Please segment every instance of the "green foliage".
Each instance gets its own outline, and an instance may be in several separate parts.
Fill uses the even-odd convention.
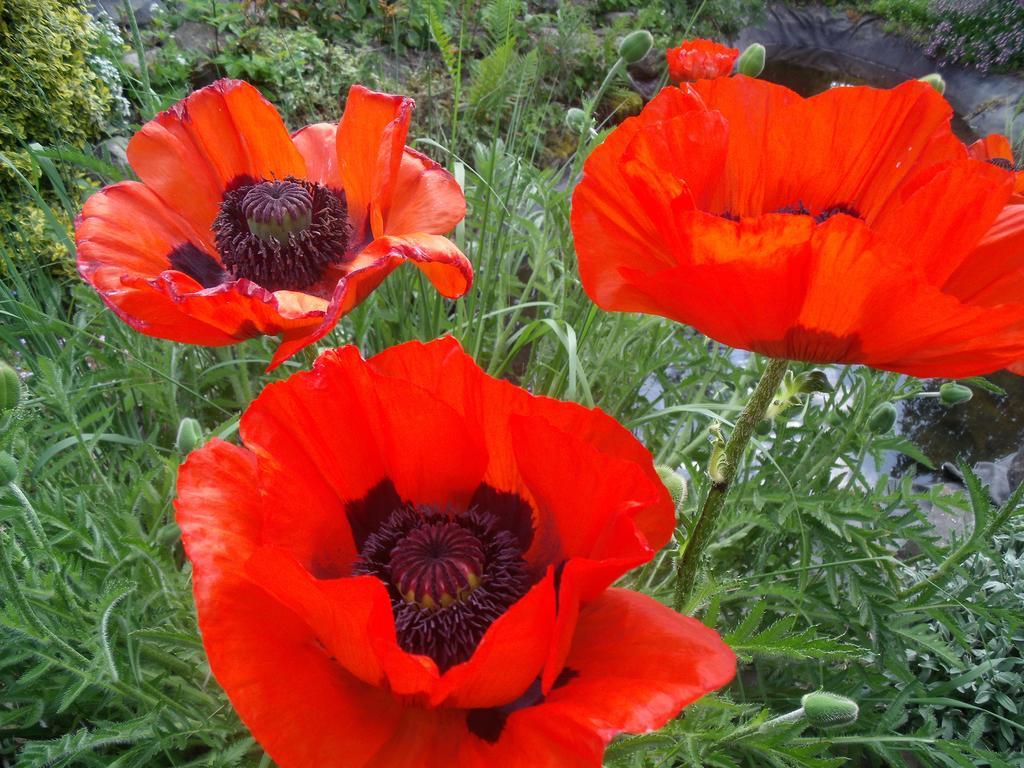
[[[213,61],[229,77],[248,80],[261,88],[266,96],[297,126],[321,120],[327,115],[337,120],[340,96],[345,94],[351,85],[358,82],[371,88],[382,89],[382,79],[378,76],[380,56],[367,49],[327,43],[310,28],[279,29],[257,26],[249,29],[230,41],[225,48]]]
[[[562,128],[566,107],[583,105],[614,61],[616,40],[644,19],[661,45],[681,35],[695,8],[686,3],[653,3],[628,18],[596,15],[634,7],[622,1],[529,14],[517,0],[454,4],[425,0],[411,4],[188,1],[175,5],[145,36],[162,44],[150,72],[144,62],[130,92],[140,116],[184,92],[201,75],[233,74],[255,80],[293,124],[336,117],[336,94],[354,80],[420,96],[415,145],[449,165],[465,186],[470,214],[454,235],[478,273],[472,292],[457,303],[444,302],[415,270],[398,270],[322,344],[357,343],[367,356],[403,340],[453,333],[486,370],[544,394],[599,406],[634,430],[661,463],[691,480],[676,541],[682,540],[705,493],[714,424],[732,425],[763,364],[658,318],[598,312],[579,286],[569,226],[570,184],[595,137]],[[57,136],[29,134],[27,180],[19,183],[35,208],[30,221],[0,231],[0,345],[24,381],[18,410],[0,415],[0,448],[17,462],[16,482],[0,489],[0,760],[35,767],[270,766],[209,673],[195,622],[189,577],[171,507],[181,450],[204,436],[236,440],[238,413],[267,382],[308,366],[310,354],[266,375],[273,342],[257,339],[224,351],[184,346],[143,337],[122,324],[78,278],[50,273],[49,264],[66,256],[81,192],[123,174],[87,152],[70,152]],[[830,369],[828,388],[809,366],[796,366],[791,384],[803,393],[756,436],[712,547],[712,565],[686,609],[723,633],[742,659],[736,683],[693,705],[659,733],[625,738],[610,745],[605,763],[629,768],[881,765],[1021,767],[1020,704],[1024,538],[1020,495],[997,509],[969,471],[962,490],[917,485],[911,472],[893,481],[870,472],[899,454],[929,467],[931,458],[905,436],[868,428],[880,406],[921,396],[921,382],[858,368]],[[861,705],[857,723],[835,731],[786,719],[806,693],[820,689],[847,696]],[[671,546],[622,583],[668,602],[672,594],[676,550]],[[183,51],[166,37],[183,20],[212,24],[219,37],[209,52]],[[963,534],[943,540],[930,519],[934,508],[966,521]],[[715,29],[726,6],[711,3],[704,29]],[[619,76],[608,89],[618,100],[626,82]]]
[[[40,192],[50,204],[58,202],[58,195],[43,172],[43,168],[28,147],[29,143],[79,149],[124,125],[129,107],[123,96],[120,74],[115,62],[120,58],[122,41],[115,27],[94,21],[81,3],[61,0],[5,0],[0,3],[0,135],[0,228],[18,247],[12,251],[24,259],[40,259],[46,264],[65,263],[67,253],[46,236],[47,207],[41,204]],[[60,179],[64,194],[74,194],[72,179]]]
[[[24,170],[31,172],[31,163],[20,154],[28,140],[49,144],[66,144],[79,147],[100,134],[119,109],[120,86],[116,70],[110,71],[110,62],[92,60],[103,52],[103,32],[80,3],[61,0],[6,0],[0,6],[0,47],[4,52],[0,65],[0,152],[14,156],[16,164]],[[0,169],[0,177],[10,184],[10,175]]]
[[[884,17],[898,25],[915,29],[924,28],[930,21],[929,9],[931,0],[873,0],[868,7],[869,11]]]

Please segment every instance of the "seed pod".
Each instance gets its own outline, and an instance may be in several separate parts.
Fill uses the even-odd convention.
[[[636,30],[623,38],[619,45],[618,52],[620,58],[628,64],[636,63],[645,57],[653,45],[653,37],[649,31],[645,30]]]
[[[856,702],[846,697],[823,691],[816,691],[802,697],[801,702],[806,720],[810,723],[819,727],[827,728],[848,725],[857,721],[859,714],[859,708]]]
[[[939,394],[939,399],[944,405],[953,406],[970,401],[973,397],[973,393],[971,389],[957,382],[947,382],[940,387]]]

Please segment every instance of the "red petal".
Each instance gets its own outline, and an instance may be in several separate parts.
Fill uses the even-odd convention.
[[[307,170],[307,178],[311,181],[325,185],[335,189],[343,189],[343,184],[338,167],[338,157],[336,141],[338,127],[336,123],[317,123],[305,127],[292,134],[292,140],[305,162]]]
[[[292,472],[322,493],[333,492],[339,503],[362,498],[383,479],[391,478],[401,498],[417,503],[445,505],[467,502],[482,478],[487,458],[482,445],[453,408],[411,382],[402,382],[378,375],[361,360],[355,347],[348,347],[323,353],[311,372],[297,374],[284,382],[269,385],[244,414],[241,424],[242,440],[262,457],[271,457],[283,470]],[[444,449],[439,451],[438,438],[444,435]]]
[[[505,723],[498,741],[492,744],[473,735],[463,738],[457,761],[450,763],[465,768],[595,768],[601,768],[605,743],[592,729],[575,721],[560,709],[542,705],[522,709],[511,713]]]
[[[479,425],[490,461],[484,481],[498,490],[520,492],[525,487],[518,467],[511,422],[513,416],[519,414],[544,419],[552,428],[568,434],[614,460],[632,462],[658,489],[662,488],[648,451],[636,438],[611,417],[599,410],[533,395],[509,383],[487,376],[453,338],[444,338],[425,344],[411,342],[387,349],[368,361],[374,369],[388,376],[413,379],[439,398],[466,416],[467,424]],[[657,503],[636,511],[632,518],[653,549],[659,549],[668,542],[675,524],[674,515],[664,507],[664,496]]]
[[[547,574],[490,626],[469,661],[450,668],[444,676],[430,703],[465,708],[479,708],[498,707],[518,698],[538,676],[549,655],[555,626],[556,600],[553,569],[549,568]]]
[[[76,223],[76,238],[78,270],[122,320],[141,332],[153,336],[186,342],[213,345],[231,344],[237,341],[232,329],[219,326],[190,315],[184,307],[151,281],[171,267],[168,257],[177,247],[191,245],[209,255],[217,252],[199,231],[171,210],[148,188],[136,182],[123,182],[100,190],[88,199]],[[177,273],[197,290],[202,287],[182,274]]]
[[[242,178],[259,180],[291,176],[305,178],[306,167],[277,111],[250,84],[235,80],[219,80],[189,96],[142,127],[129,143],[127,150],[130,163],[143,182],[202,232],[206,232],[217,214],[225,190]]]
[[[631,521],[637,512],[656,511],[659,515],[673,517],[673,505],[663,484],[653,482],[640,464],[604,453],[577,436],[554,428],[542,418],[517,415],[510,418],[512,446],[523,481],[538,510],[533,543],[525,558],[534,568],[561,563],[573,557],[600,559],[612,557],[625,558],[627,566],[609,577],[608,584],[627,570],[650,559],[655,552],[635,532],[631,534],[616,527],[617,518],[624,517]]]
[[[350,218],[354,225],[354,242],[361,243],[384,234],[384,222],[394,194],[414,101],[409,98],[374,92],[354,84],[350,89],[337,135],[338,166],[346,195]]]
[[[408,260],[424,273],[441,294],[450,298],[456,298],[464,294],[472,284],[472,268],[468,260],[454,244],[439,235],[413,234],[401,238],[388,236],[375,239],[352,261],[346,264],[333,293],[331,301],[319,325],[312,331],[285,335],[268,368],[272,370],[300,350],[326,336],[342,317],[361,303],[401,263]]]
[[[1024,293],[999,290],[998,285],[1008,277],[1024,268],[1024,203],[1008,205],[1001,211],[992,226],[977,246],[945,283],[943,290],[971,303],[992,304],[1024,301]],[[994,289],[992,296],[987,295]]]
[[[399,704],[389,693],[360,683],[330,659],[301,620],[244,577],[242,569],[258,538],[262,509],[256,481],[254,457],[245,450],[215,440],[192,454],[180,470],[175,506],[185,548],[193,564],[194,591],[202,636],[212,671],[231,698],[232,704],[254,735],[282,768],[330,764],[342,753],[358,764],[365,761],[391,737],[402,713]]]
[[[863,87],[835,88],[806,100],[785,88],[760,80],[739,76],[698,82],[695,87],[710,108],[721,112],[728,122],[730,138],[728,160],[722,187],[730,191],[731,199],[722,199],[716,213],[726,210],[738,215],[757,215],[802,202],[816,212],[837,205],[851,206],[869,218],[882,208],[903,179],[916,170],[936,162],[963,158],[966,152],[949,127],[952,109],[930,86],[914,81],[886,90]]]
[[[466,205],[464,194],[456,179],[442,166],[421,153],[406,147],[402,156],[395,184],[392,203],[384,222],[384,231],[389,234],[402,235],[413,232],[444,234],[451,230],[465,217]]]
[[[571,219],[581,278],[589,295],[604,309],[620,309],[618,292],[624,284],[617,272],[620,267],[651,270],[675,264],[669,244],[662,235],[665,230],[662,206],[649,207],[650,199],[636,197],[636,185],[624,186],[621,166],[624,155],[634,139],[651,125],[660,127],[651,134],[659,136],[661,122],[692,113],[705,114],[706,108],[691,90],[665,88],[649,103],[640,116],[627,119],[592,152],[584,165],[584,176],[573,193]]]
[[[606,742],[621,732],[644,733],[661,727],[687,705],[728,683],[735,675],[735,656],[716,633],[695,619],[681,615],[646,596],[625,590],[612,589],[582,610],[566,666],[576,674],[564,686],[554,688],[540,709],[568,715],[596,730]]]
[[[383,582],[371,576],[325,580],[314,579],[290,554],[276,547],[261,547],[247,562],[246,573],[274,599],[291,610],[305,622],[316,642],[322,644],[329,656],[357,678],[370,685],[383,686],[398,696],[429,695],[439,682],[437,666],[431,659],[406,653],[399,648],[390,600]]]
[[[1004,170],[973,160],[965,159],[935,165],[905,182],[878,216],[868,223],[872,229],[901,251],[902,257],[923,267],[931,282],[941,286],[962,263],[1000,214],[1010,195],[1012,183]]]

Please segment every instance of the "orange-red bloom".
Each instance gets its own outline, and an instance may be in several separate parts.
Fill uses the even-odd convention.
[[[693,39],[684,41],[677,47],[669,49],[666,54],[670,78],[675,82],[682,83],[728,76],[732,71],[740,51],[707,39]]]
[[[223,79],[196,92],[144,125],[128,144],[128,159],[142,182],[121,182],[90,196],[75,226],[79,272],[125,322],[146,335],[205,345],[225,345],[264,334],[283,338],[270,365],[276,366],[303,347],[323,337],[399,264],[407,259],[424,272],[441,294],[453,298],[463,295],[472,281],[471,265],[455,245],[442,236],[465,216],[465,198],[455,179],[437,163],[404,145],[414,101],[352,86],[340,124],[312,124],[290,136],[277,112],[250,84]]]
[[[242,448],[216,440],[192,454],[181,469],[175,508],[193,574],[200,629],[213,673],[252,732],[281,768],[338,767],[599,768],[604,745],[617,733],[657,729],[687,704],[731,680],[735,657],[713,631],[641,594],[609,587],[621,574],[649,560],[668,541],[674,526],[673,507],[647,452],[628,431],[600,411],[540,397],[484,374],[451,338],[426,344],[406,343],[364,362],[352,346],[323,353],[312,370],[266,388],[241,419]]]
[[[962,298],[993,305],[1024,300],[1024,171],[1017,169],[1010,142],[1002,135],[994,134],[972,144],[969,149],[972,157],[1015,172],[1014,193],[985,236],[951,280],[947,288]],[[1024,358],[1007,367],[1015,373],[1024,375]]]
[[[1017,170],[1014,159],[1012,145],[1006,136],[998,134],[992,134],[975,142],[969,147],[969,153],[971,157],[994,164],[1006,170],[1012,171],[1015,175],[1014,192],[1015,196],[1022,198],[1019,202],[1024,202],[1024,170]]]
[[[1024,261],[1024,208],[1013,203],[1014,174],[1002,164],[977,161],[950,131],[950,106],[929,86],[913,81],[887,91],[864,87],[836,88],[807,100],[780,86],[737,75],[664,90],[635,118],[625,121],[590,155],[573,199],[572,222],[583,283],[590,296],[604,309],[653,313],[691,325],[720,342],[771,356],[817,362],[859,363],[918,376],[958,377],[992,372],[1024,357],[1024,292],[1009,290],[1020,283]]]

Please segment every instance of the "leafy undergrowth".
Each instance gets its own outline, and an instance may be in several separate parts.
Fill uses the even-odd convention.
[[[870,473],[895,451],[928,463],[909,440],[870,429],[877,406],[921,395],[924,383],[860,368],[832,370],[832,391],[811,395],[756,436],[711,554],[712,570],[685,608],[724,634],[743,662],[734,684],[692,706],[659,733],[617,740],[607,751],[607,765],[634,768],[682,766],[1023,766],[1024,724],[1017,708],[1021,663],[1024,528],[1021,492],[998,507],[968,471],[965,488],[929,487]],[[123,326],[77,278],[55,276],[46,259],[13,258],[22,241],[6,235],[0,242],[0,261],[9,272],[0,285],[0,341],[23,376],[22,408],[4,421],[0,447],[18,459],[18,478],[0,494],[0,762],[26,768],[69,766],[270,766],[209,673],[196,627],[189,579],[171,508],[180,453],[175,445],[179,421],[195,417],[208,437],[235,438],[240,411],[266,382],[308,366],[311,354],[265,375],[272,345],[258,339],[220,352],[148,339]],[[531,89],[510,94],[507,120],[480,128],[469,109],[453,109],[443,131],[426,128],[416,146],[449,165],[464,184],[471,214],[453,235],[476,267],[473,292],[457,303],[444,302],[413,270],[399,270],[324,343],[357,343],[367,356],[403,340],[454,334],[489,373],[509,378],[536,392],[602,407],[636,432],[657,458],[690,477],[690,497],[681,510],[680,540],[704,492],[713,425],[732,422],[757,379],[763,360],[735,353],[666,320],[599,312],[579,288],[568,220],[570,184],[591,141],[583,138],[561,163],[539,162],[534,136],[523,129],[539,96]],[[858,722],[836,731],[770,721],[799,707],[802,694],[821,689],[848,696],[861,704]],[[626,585],[671,602],[675,544],[625,580]],[[117,170],[84,157],[64,157],[60,170],[110,182]],[[933,506],[965,520],[964,533],[944,541],[928,519]],[[46,220],[52,242],[65,242],[74,205]]]

